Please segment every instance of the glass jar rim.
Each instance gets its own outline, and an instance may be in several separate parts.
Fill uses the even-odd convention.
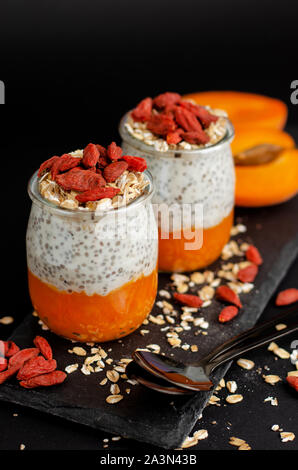
[[[154,146],[148,145],[137,139],[130,134],[125,127],[126,122],[131,111],[128,111],[121,119],[119,125],[119,132],[123,141],[129,143],[133,147],[142,152],[154,155],[158,154],[160,158],[161,157],[174,158],[183,158],[183,156],[190,157],[194,157],[199,154],[205,154],[212,151],[216,148],[217,150],[222,144],[231,142],[233,140],[235,133],[233,125],[229,119],[225,118],[227,122],[227,128],[226,133],[223,138],[214,144],[196,149],[170,149],[167,151],[163,152],[156,150]]]
[[[149,170],[145,170],[144,173],[147,177],[150,183],[149,188],[144,193],[127,205],[112,209],[99,211],[97,210],[81,210],[64,208],[57,205],[46,199],[40,194],[38,186],[38,169],[31,177],[28,183],[27,189],[29,196],[33,203],[35,203],[41,207],[47,207],[51,212],[61,216],[76,218],[91,218],[92,220],[116,213],[124,213],[144,204],[146,202],[150,201],[155,191],[155,189],[152,176]]]

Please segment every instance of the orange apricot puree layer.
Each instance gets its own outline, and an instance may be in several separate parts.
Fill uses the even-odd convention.
[[[157,268],[149,276],[140,276],[137,280],[131,281],[103,296],[96,294],[89,296],[84,292],[71,292],[61,291],[53,286],[43,282],[28,270],[29,290],[33,306],[41,319],[53,332],[64,337],[84,342],[90,341],[95,342],[103,342],[113,340],[128,335],[140,326],[153,307],[157,291]]]
[[[197,250],[185,250],[184,244],[191,242],[183,237],[180,239],[173,239],[173,232],[170,233],[170,239],[161,239],[159,230],[159,270],[163,271],[180,272],[193,271],[207,266],[216,260],[219,256],[224,246],[228,241],[230,237],[230,232],[233,222],[233,210],[232,212],[217,225],[203,230],[203,244],[201,248]]]

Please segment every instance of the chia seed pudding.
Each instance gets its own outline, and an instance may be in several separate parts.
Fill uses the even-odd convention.
[[[40,180],[35,172],[29,183],[28,190],[33,203],[27,230],[27,259],[29,274],[29,287],[33,305],[42,319],[53,331],[64,336],[85,341],[95,340],[104,341],[115,338],[115,332],[111,335],[101,331],[102,325],[96,330],[98,323],[102,322],[106,313],[107,302],[112,303],[109,310],[114,310],[114,316],[112,320],[117,322],[117,313],[122,323],[121,334],[116,333],[117,337],[123,336],[129,332],[126,328],[125,321],[134,329],[140,324],[150,311],[155,298],[157,279],[156,275],[158,235],[156,223],[151,203],[153,192],[153,183],[150,173],[146,171],[141,175],[146,183],[141,194],[126,205],[93,210],[89,207],[78,209],[68,209],[40,194]],[[77,304],[83,311],[76,326],[68,325],[69,329],[57,328],[55,321],[51,321],[52,312],[50,306],[46,306],[54,292],[61,297],[57,303],[61,308],[59,315],[70,318],[73,313],[67,310],[67,304],[71,305],[74,310]],[[137,326],[128,313],[134,310],[127,294],[127,290],[142,297],[142,293],[137,294],[138,282],[148,282],[152,286],[146,309],[137,320]],[[48,289],[49,299],[40,300],[43,288]],[[89,329],[93,317],[97,320]],[[60,299],[64,299],[65,312],[61,303]],[[88,326],[85,321],[84,315],[88,316]],[[122,287],[126,294],[121,297]],[[94,315],[90,321],[90,310]],[[85,303],[82,307],[82,297]],[[76,315],[80,316],[79,310]]]
[[[156,190],[153,199],[153,203],[160,204],[164,203],[168,205],[177,204],[191,204],[192,220],[194,220],[195,206],[201,205],[203,212],[204,245],[206,241],[207,230],[215,228],[228,218],[232,219],[234,201],[235,181],[234,164],[230,144],[234,134],[233,128],[225,113],[216,110],[217,114],[222,116],[218,119],[223,119],[225,124],[220,123],[220,131],[215,139],[210,138],[206,144],[194,145],[184,141],[174,144],[168,144],[166,135],[154,135],[152,140],[152,133],[146,128],[147,122],[136,122],[138,130],[132,128],[133,110],[126,114],[121,120],[119,130],[122,140],[122,149],[125,154],[140,155],[145,156],[148,166],[154,178]],[[175,270],[175,265],[178,271],[197,269],[195,263],[185,269],[175,262],[172,266],[161,270]],[[226,226],[221,248],[225,245],[228,230],[227,225],[233,224],[231,220]],[[171,240],[163,240],[160,252],[165,246],[166,242],[171,243]],[[211,126],[217,125],[218,121],[209,125],[209,132]],[[179,227],[173,226],[173,232]],[[199,261],[198,266],[204,267]],[[181,135],[187,135],[186,131]]]

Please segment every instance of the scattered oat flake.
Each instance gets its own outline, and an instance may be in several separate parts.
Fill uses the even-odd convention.
[[[226,401],[231,404],[233,404],[241,402],[243,400],[243,396],[240,394],[231,394],[233,395],[229,395],[226,397]]]
[[[237,359],[237,364],[241,367],[245,369],[250,370],[255,366],[255,363],[252,361],[247,359],[241,358],[238,361]]]
[[[162,297],[169,299],[171,298],[171,294],[168,291],[164,290],[160,290],[159,292],[159,296]]]
[[[287,325],[285,324],[280,323],[279,325],[278,323],[275,327],[277,331],[279,331],[287,328]]]
[[[1,318],[0,319],[0,324],[7,325],[8,325],[14,322],[14,318],[11,316],[5,316]]]
[[[234,381],[228,381],[227,383],[227,387],[230,393],[234,394],[236,392],[237,388],[237,383]]]
[[[268,383],[272,385],[274,385],[280,381],[282,380],[279,376],[275,375],[263,375],[263,377],[266,383]]]
[[[192,352],[197,352],[198,350],[198,346],[196,345],[191,345],[190,349],[191,349]]]
[[[242,439],[235,437],[231,437],[229,443],[230,444],[234,446],[239,447],[244,444],[246,443],[246,441]]]
[[[110,404],[115,404],[119,402],[123,399],[123,395],[119,395],[120,394],[116,395],[110,395],[106,398],[106,402]]]
[[[78,347],[74,347],[72,350],[73,353],[79,356],[86,356],[87,354],[86,350],[84,348],[80,347],[76,346]]]
[[[118,372],[114,370],[108,370],[106,373],[107,378],[112,382],[115,383],[119,380],[119,376],[120,377]]]
[[[20,449],[21,450],[25,450],[25,446],[26,447],[24,444],[20,444],[19,450]]]
[[[266,397],[268,398],[264,399],[264,402],[270,402],[272,406],[278,406],[278,402],[277,398],[270,397]]]
[[[103,386],[107,384],[108,379],[106,378],[104,378],[100,383],[101,386]]]
[[[271,429],[271,430],[275,432],[278,431],[279,431],[280,427],[279,429],[279,425],[276,424],[272,426]]]
[[[70,374],[77,370],[79,366],[79,365],[77,362],[76,364],[72,364],[65,367],[65,371],[69,374]]]
[[[293,441],[295,438],[295,434],[292,432],[280,432],[280,436],[283,443],[284,442]]]
[[[210,398],[208,403],[211,405],[216,405],[214,404],[218,405],[218,403],[220,400],[220,398],[215,395],[212,395]]]

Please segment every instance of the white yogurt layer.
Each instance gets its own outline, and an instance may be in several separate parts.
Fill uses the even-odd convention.
[[[164,203],[170,205],[175,203],[180,204],[201,204],[203,208],[203,222],[204,228],[214,227],[230,214],[234,205],[235,178],[234,165],[230,144],[231,138],[227,138],[215,145],[201,150],[185,151],[181,150],[169,153],[169,155],[155,151],[130,136],[121,123],[120,132],[123,139],[122,147],[124,154],[141,156],[145,158],[153,177],[156,190],[152,201],[157,204]]]
[[[63,291],[72,292],[84,292],[88,295],[98,294],[105,295],[127,283],[140,277],[149,275],[156,268],[157,260],[157,228],[152,208],[150,201],[140,203],[134,202],[126,209],[99,217],[80,212],[69,213],[63,214],[63,210],[53,208],[47,203],[34,202],[33,202],[27,233],[27,257],[29,270],[41,280]]]

